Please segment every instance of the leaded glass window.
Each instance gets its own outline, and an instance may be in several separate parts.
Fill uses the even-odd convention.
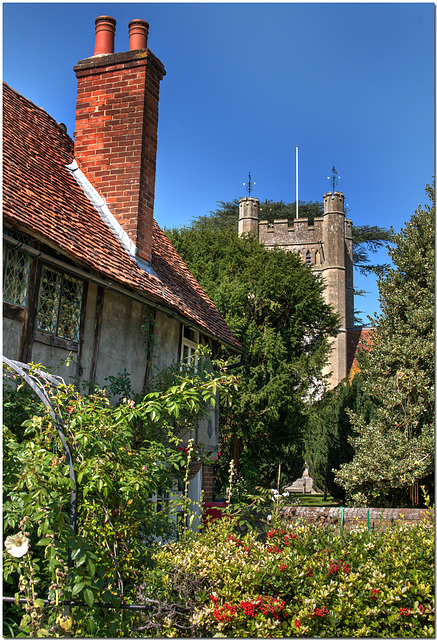
[[[3,294],[3,299],[7,302],[22,307],[26,307],[27,302],[28,282],[29,278],[30,262],[29,255],[22,251],[6,247],[5,252]]]
[[[83,282],[72,277],[44,266],[42,272],[37,319],[37,328],[62,338],[69,339],[78,343],[83,292]]]

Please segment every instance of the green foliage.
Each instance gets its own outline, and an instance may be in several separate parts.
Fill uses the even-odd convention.
[[[238,229],[239,205],[239,200],[235,199],[232,201],[226,202],[220,201],[216,204],[220,205],[215,211],[211,211],[206,215],[197,217],[191,224],[190,228],[200,231],[205,229],[218,230],[229,230],[236,233]],[[281,201],[266,200],[260,203],[259,212],[259,220],[267,220],[272,223],[276,219],[287,219],[290,224],[296,217],[296,203],[286,203]],[[308,217],[311,222],[317,217],[323,215],[323,203],[319,202],[309,202],[299,201],[299,213],[300,217]]]
[[[352,230],[353,238],[353,252],[354,266],[361,274],[366,275],[376,270],[382,270],[387,268],[388,264],[380,265],[372,265],[369,253],[375,253],[382,248],[393,242],[394,236],[394,232],[393,228],[388,229],[383,227],[364,225],[354,225]]]
[[[172,243],[213,301],[246,351],[245,364],[238,370],[240,381],[237,391],[221,405],[221,456],[218,472],[225,485],[230,460],[234,459],[237,472],[244,477],[250,488],[255,485],[270,486],[275,480],[278,466],[281,462],[284,482],[296,479],[303,472],[302,439],[305,416],[305,403],[316,389],[315,381],[322,379],[321,372],[328,355],[328,337],[336,334],[337,318],[323,299],[321,283],[296,254],[279,250],[268,251],[252,238],[240,238],[231,230],[205,227],[201,229],[177,229],[167,232]]]
[[[306,431],[305,446],[305,459],[309,468],[309,473],[314,482],[325,494],[330,493],[335,499],[344,500],[345,496],[345,490],[335,482],[335,470],[339,469],[341,465],[351,460],[353,456],[353,449],[348,439],[353,435],[353,429],[347,409],[360,413],[365,421],[368,422],[374,408],[370,397],[363,392],[361,375],[357,374],[351,382],[347,380],[342,382],[335,388],[327,392],[322,399],[314,403],[310,408],[310,413]]]
[[[190,609],[190,637],[398,637],[434,637],[434,599],[433,595],[434,531],[432,521],[409,526],[398,523],[393,527],[371,531],[357,528],[340,532],[303,524],[274,527],[261,536],[253,530],[242,536],[230,519],[224,519],[201,534],[182,539],[158,550],[154,557],[156,569],[166,580],[148,584],[150,596],[166,602],[182,603],[180,588],[175,590],[173,577],[183,573],[193,586],[197,582],[201,587],[191,592]],[[181,626],[173,626],[172,621],[161,616],[160,635],[166,637],[181,636]]]
[[[373,265],[370,256],[393,240],[394,232],[392,228],[388,229],[384,227],[365,225],[354,225],[352,230],[353,236],[354,267],[365,276],[375,269],[384,269],[388,265]],[[219,231],[224,229],[237,233],[239,212],[239,200],[235,199],[229,202],[219,201],[217,209],[197,218],[192,221],[190,228],[197,231],[202,231],[207,229]],[[275,219],[286,219],[291,225],[296,216],[296,203],[286,203],[282,201],[266,200],[260,203],[259,214],[259,219],[273,223]],[[312,224],[315,217],[323,216],[324,210],[323,203],[318,201],[299,201],[299,218],[308,218]],[[358,296],[363,292],[357,292]]]
[[[122,636],[129,632],[134,614],[96,608],[97,601],[118,607],[121,600],[128,603],[135,600],[135,584],[144,580],[144,574],[152,564],[151,549],[156,540],[176,533],[174,523],[179,506],[176,501],[158,511],[152,498],[158,493],[173,490],[175,481],[183,480],[189,460],[179,445],[178,416],[193,415],[207,402],[213,403],[218,391],[232,382],[232,378],[216,376],[201,381],[182,375],[178,383],[165,390],[155,391],[136,401],[125,397],[118,406],[111,406],[106,390],[97,390],[83,397],[73,386],[62,385],[49,394],[56,413],[62,418],[64,433],[70,449],[77,482],[77,523],[74,532],[70,524],[70,492],[75,487],[58,433],[47,409],[41,406],[31,415],[26,394],[8,389],[8,402],[16,410],[6,412],[4,430],[4,530],[7,537],[20,532],[29,539],[30,549],[23,557],[15,557],[5,550],[3,566],[7,594],[28,598],[19,628],[24,635],[58,637],[63,635],[109,637]],[[62,601],[66,597],[81,600],[85,606],[73,608],[73,616],[64,619]],[[180,502],[184,512],[189,508],[188,500],[182,495]],[[24,415],[27,419],[21,428],[17,428],[17,420]],[[46,597],[52,601],[48,606],[41,601]]]
[[[356,454],[352,461],[344,465],[336,475],[336,482],[343,486],[350,499],[363,505],[409,504],[409,487],[416,483],[424,484],[428,490],[433,490],[434,463],[435,337],[434,325],[435,299],[435,227],[434,188],[428,186],[427,191],[433,205],[419,208],[394,240],[394,247],[388,252],[395,266],[381,273],[378,282],[382,313],[375,317],[374,343],[361,364],[364,392],[370,395],[378,408],[368,423],[360,411],[351,412],[351,421],[357,434],[351,441]]]

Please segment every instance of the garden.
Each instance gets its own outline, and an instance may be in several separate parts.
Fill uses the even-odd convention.
[[[190,440],[188,446],[181,446],[180,431],[183,424],[188,428],[206,405],[214,402],[218,389],[224,398],[236,383],[232,376],[205,375],[201,381],[179,371],[173,385],[133,399],[125,380],[112,380],[106,389],[93,388],[83,395],[75,385],[48,384],[53,378],[31,366],[25,374],[45,392],[48,402],[41,404],[35,394],[9,371],[10,383],[4,390],[4,596],[3,637],[434,637],[434,523],[432,517],[411,526],[401,521],[371,530],[358,526],[351,529],[286,522],[281,506],[294,500],[277,488],[243,496],[235,485],[232,461],[228,472],[227,505],[222,518],[193,529],[194,506],[188,495],[190,461],[215,462]],[[110,401],[111,394],[125,392],[114,406]]]

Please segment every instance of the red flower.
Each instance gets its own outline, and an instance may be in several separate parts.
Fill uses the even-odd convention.
[[[283,551],[279,549],[277,545],[272,545],[274,546],[268,547],[267,546],[266,551],[270,553],[282,553]]]
[[[328,609],[325,607],[318,608],[316,607],[313,614],[311,614],[311,617],[322,617],[322,618],[326,617],[329,613]]]
[[[280,566],[280,569],[279,569],[281,572],[288,568],[288,565],[285,565],[283,562]]]
[[[295,622],[295,625],[298,629],[301,625],[301,624],[300,620],[297,619]]]
[[[408,608],[400,608],[400,615],[405,616],[409,616],[411,612],[412,611]]]
[[[72,407],[68,407],[68,414],[71,415],[74,410],[74,408]]]
[[[376,599],[377,594],[378,596],[379,591],[378,589],[371,589],[372,599]]]
[[[232,605],[226,602],[221,606],[215,605],[214,612],[214,616],[217,621],[229,622],[233,618],[235,614],[237,609],[237,605]]]

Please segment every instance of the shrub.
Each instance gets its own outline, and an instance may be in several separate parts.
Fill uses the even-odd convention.
[[[160,570],[170,578],[155,594],[166,601],[181,601],[171,587],[171,576],[182,568],[203,581],[203,590],[197,594],[197,604],[190,619],[198,634],[209,637],[434,637],[433,567],[434,563],[434,528],[429,522],[407,526],[401,523],[389,528],[373,531],[358,528],[353,530],[338,532],[304,524],[272,529],[263,538],[253,531],[240,538],[230,519],[224,519],[198,535],[193,535],[160,549],[154,558]],[[177,629],[167,626],[163,635],[177,634]]]
[[[76,636],[117,637],[131,633],[135,612],[118,610],[120,603],[130,604],[136,600],[136,584],[143,582],[144,572],[152,565],[151,548],[159,536],[172,534],[170,513],[164,508],[158,512],[152,498],[157,491],[172,491],[175,480],[184,478],[187,456],[178,447],[177,423],[179,415],[194,417],[205,402],[213,402],[217,391],[228,383],[220,377],[200,381],[181,377],[177,384],[164,391],[155,391],[136,401],[126,398],[116,407],[112,406],[104,390],[96,389],[88,395],[80,395],[74,386],[59,385],[54,393],[47,389],[53,408],[60,421],[69,450],[63,447],[58,429],[49,410],[41,405],[36,408],[22,390],[8,389],[4,431],[4,525],[7,547],[4,551],[3,567],[6,596],[25,597],[27,601],[18,617],[15,605],[8,608],[8,615],[14,619],[8,628],[11,633],[18,622],[23,635],[57,637],[69,634]],[[70,598],[81,601],[84,606],[72,608],[72,615],[66,615],[62,603]],[[77,496],[76,523],[72,516],[75,491]],[[186,512],[188,498],[181,498],[181,508]],[[75,469],[75,480],[70,469],[69,456]],[[95,606],[99,601],[113,610]],[[17,546],[25,553],[12,553]],[[170,509],[178,507],[172,502]]]

